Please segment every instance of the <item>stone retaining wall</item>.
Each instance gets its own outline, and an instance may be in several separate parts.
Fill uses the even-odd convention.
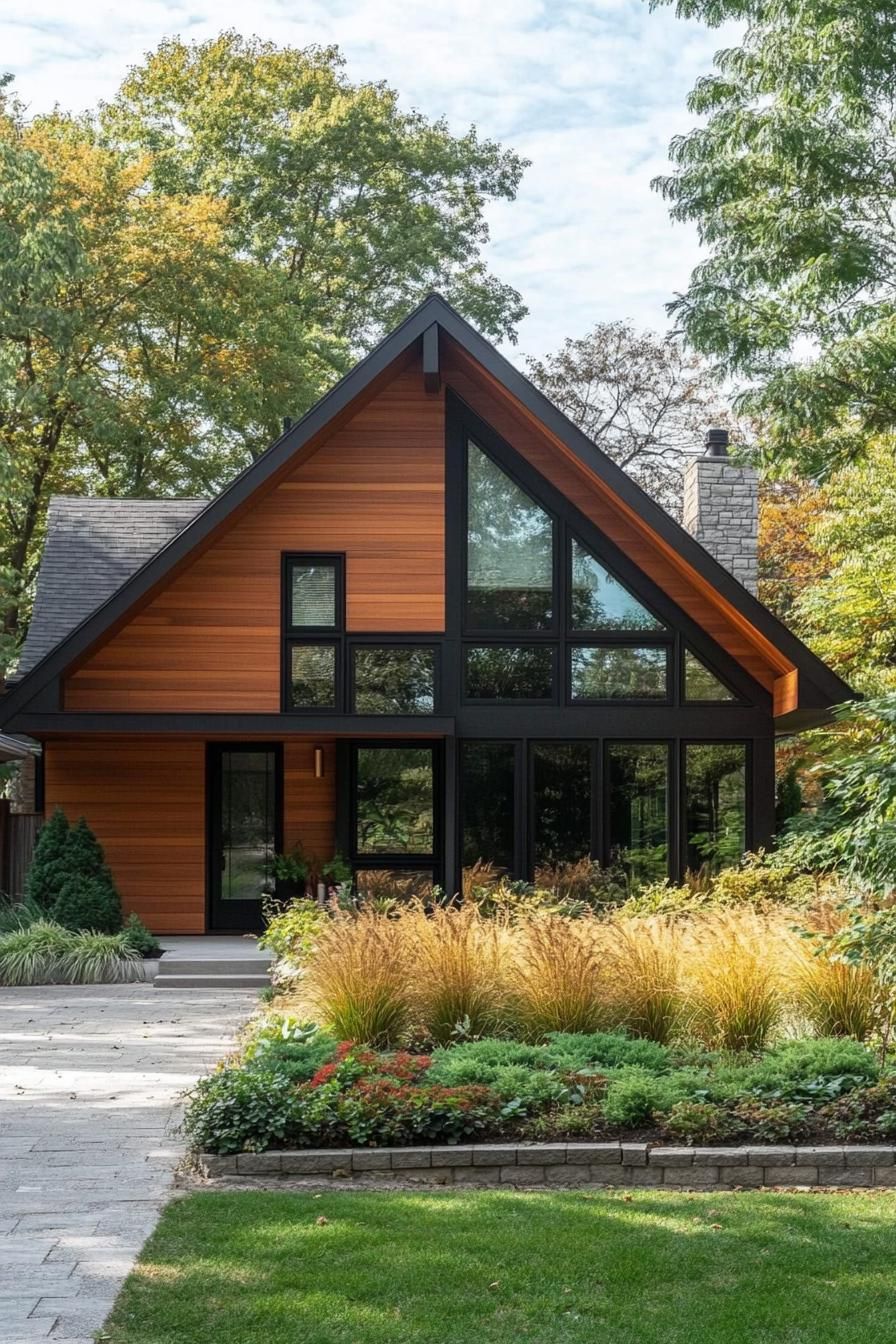
[[[761,1186],[896,1187],[896,1146],[826,1146],[650,1147],[645,1143],[600,1143],[492,1144],[401,1148],[273,1151],[231,1156],[200,1155],[199,1163],[209,1177],[228,1179],[267,1178],[366,1180],[421,1180],[438,1184],[529,1185],[619,1185],[709,1189],[757,1188]]]

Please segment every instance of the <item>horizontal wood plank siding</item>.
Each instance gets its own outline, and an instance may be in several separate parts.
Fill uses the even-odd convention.
[[[346,552],[348,631],[439,632],[444,628],[444,397],[425,393],[419,366],[402,372],[305,462],[262,499],[66,680],[64,708],[74,711],[278,712],[280,705],[280,559],[282,550]]]
[[[336,780],[335,745],[332,739],[288,740],[284,743],[284,844],[287,851],[299,844],[309,858],[327,859],[333,856],[335,844]],[[322,746],[324,753],[324,776],[316,779],[314,772],[314,746]]]
[[[483,419],[583,513],[735,659],[771,692],[777,676],[788,669],[771,661],[769,656],[761,651],[742,617],[736,623],[707,592],[706,585],[687,569],[672,564],[646,526],[639,530],[626,518],[617,499],[611,495],[608,489],[547,432],[539,428],[503,389],[489,382],[488,375],[456,346],[445,341],[442,360],[444,376],[451,387]]]
[[[48,817],[59,806],[72,821],[83,815],[99,838],[120,891],[126,913],[134,910],[154,932],[174,934],[202,933],[205,928],[206,889],[205,747],[203,741],[159,738],[111,738],[104,736],[53,740],[45,744],[45,804]]]

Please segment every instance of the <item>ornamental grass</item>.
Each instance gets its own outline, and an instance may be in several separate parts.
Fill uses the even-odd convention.
[[[396,923],[406,950],[411,1001],[416,1022],[432,1040],[444,1046],[460,1034],[475,1037],[499,1034],[507,1017],[506,968],[509,932],[503,920],[482,918],[475,906],[442,906],[429,913],[420,905],[406,911]]]
[[[689,1030],[710,1048],[733,1052],[757,1052],[763,1049],[782,1020],[785,1008],[781,956],[786,934],[780,921],[745,910],[736,912],[721,911],[690,921],[682,933]]]
[[[412,1006],[406,947],[400,920],[372,911],[362,911],[355,916],[344,916],[333,919],[320,932],[315,953],[309,964],[306,985],[308,1000],[321,1014],[324,1024],[339,1038],[383,1047],[399,1042],[407,1032],[412,1022]]]
[[[667,918],[618,919],[609,926],[609,944],[612,951],[618,1024],[625,1027],[636,1035],[666,1044],[679,1034],[685,1007],[683,980],[681,931],[677,923]]]
[[[514,1034],[525,1040],[541,1040],[550,1032],[594,1032],[611,1025],[614,1017],[612,961],[607,948],[606,927],[592,917],[571,919],[555,914],[537,914],[517,922],[510,942],[507,972],[510,1011]]]

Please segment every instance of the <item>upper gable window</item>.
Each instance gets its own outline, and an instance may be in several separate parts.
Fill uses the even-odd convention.
[[[571,628],[580,631],[660,631],[664,627],[597,559],[581,542],[571,538]]]
[[[554,551],[554,523],[550,516],[473,442],[468,442],[467,569],[466,621],[469,628],[481,630],[545,630],[555,622],[553,559]]]
[[[736,698],[734,694],[695,654],[686,648],[684,658],[684,685],[685,701],[695,703],[733,702]]]
[[[288,559],[287,564],[287,594],[288,608],[286,619],[289,628],[297,631],[320,630],[336,631],[341,624],[341,557],[302,557]]]

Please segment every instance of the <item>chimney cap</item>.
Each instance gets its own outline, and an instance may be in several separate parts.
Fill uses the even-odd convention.
[[[712,427],[707,429],[704,441],[704,445],[707,456],[723,458],[728,457],[728,448],[730,440],[728,429],[723,427]]]

